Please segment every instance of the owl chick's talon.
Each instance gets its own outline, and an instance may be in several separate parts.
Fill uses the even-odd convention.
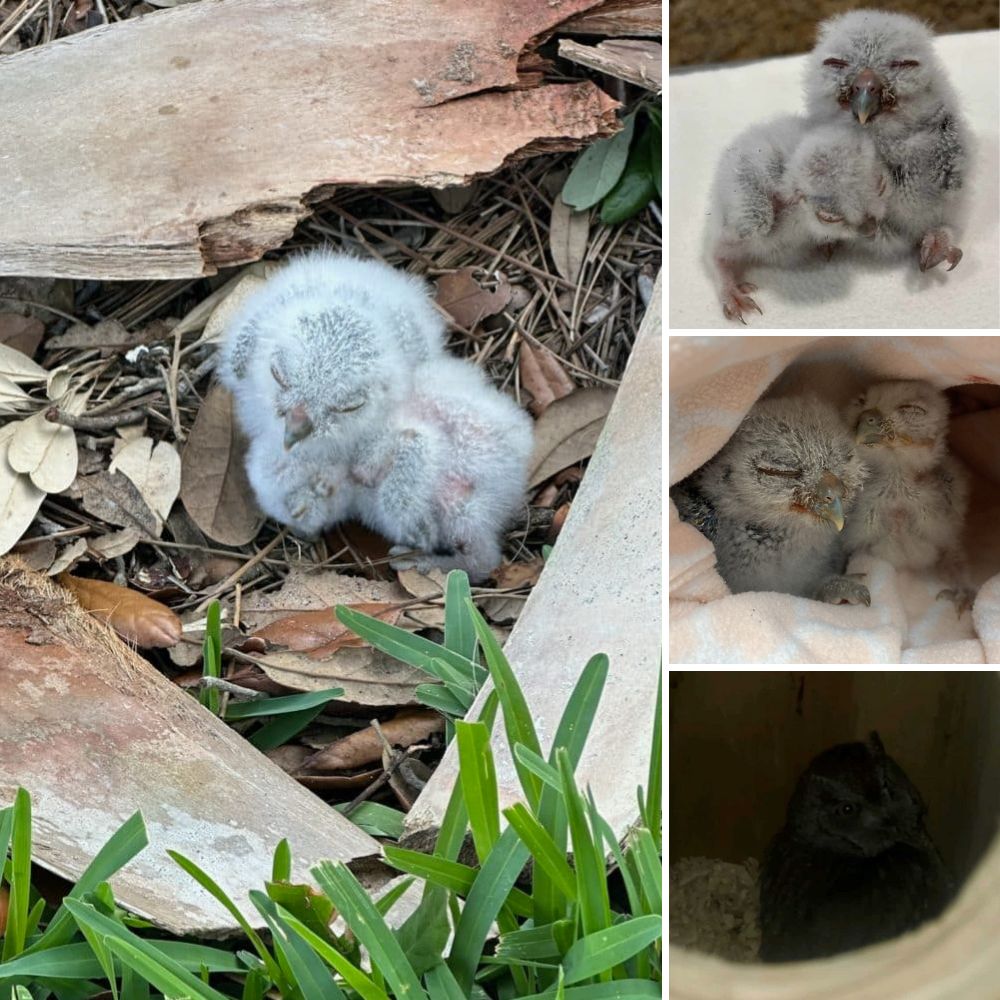
[[[858,577],[863,577],[863,574],[850,574],[829,578],[821,587],[817,595],[818,599],[826,603],[855,605],[860,604],[870,607],[871,603],[870,593],[867,587],[859,581]]]
[[[971,612],[975,597],[975,591],[964,587],[941,589],[936,596],[936,600],[947,600],[953,603],[956,613],[956,617],[960,619],[965,612]]]
[[[949,234],[943,229],[929,231],[923,238],[921,242],[919,261],[920,271],[926,271],[932,269],[944,261],[948,262],[950,266],[945,270],[950,271],[954,269],[962,259],[963,254],[961,249],[951,244]]]

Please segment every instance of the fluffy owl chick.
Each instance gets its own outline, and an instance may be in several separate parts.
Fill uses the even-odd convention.
[[[828,257],[837,243],[873,236],[885,212],[887,179],[869,138],[839,124],[811,128],[804,118],[789,116],[751,127],[723,152],[715,180],[707,239],[710,262],[715,273],[724,316],[745,323],[743,313],[761,309],[750,295],[757,287],[744,280],[747,266],[762,264],[785,266],[802,264],[821,247]]]
[[[954,242],[953,228],[961,221],[967,161],[967,129],[958,112],[957,99],[933,50],[932,34],[921,21],[906,15],[873,10],[855,10],[831,18],[820,24],[817,43],[808,60],[806,79],[807,104],[810,118],[818,123],[843,122],[872,137],[879,158],[889,172],[892,190],[885,221],[874,244],[881,253],[895,253],[915,247],[921,271],[947,261],[951,271],[961,259],[962,252]]]
[[[265,511],[302,530],[306,524],[333,523],[347,498],[346,489],[329,506],[331,471],[351,453],[358,438],[409,390],[412,367],[442,352],[445,325],[434,309],[424,283],[383,264],[320,251],[293,260],[241,306],[227,328],[216,367],[220,380],[232,393],[239,422],[253,444],[247,459],[248,477]]]
[[[528,463],[532,452],[532,421],[526,412],[491,385],[475,365],[443,354],[414,369],[413,390],[389,411],[383,425],[371,427],[359,444],[350,469],[358,514],[368,525],[393,542],[394,568],[461,568],[477,583],[501,562],[501,532],[524,504]]]
[[[769,962],[807,960],[859,948],[897,936],[940,914],[954,893],[952,881],[924,825],[926,808],[920,794],[895,760],[887,754],[876,731],[866,741],[836,745],[815,757],[798,781],[788,806],[786,822],[767,849],[760,877],[761,960]]]
[[[718,570],[732,591],[775,591],[836,603],[871,603],[868,589],[856,579],[843,574],[846,561],[839,534],[848,518],[865,475],[853,442],[835,408],[813,396],[766,400],[755,404],[724,448],[702,468],[670,491],[682,518],[692,523],[715,544]]]
[[[848,553],[862,552],[885,559],[900,569],[921,570],[956,556],[968,498],[968,481],[959,463],[947,454],[948,402],[944,395],[926,382],[901,380],[876,383],[851,402],[846,417],[870,475],[843,534]]]

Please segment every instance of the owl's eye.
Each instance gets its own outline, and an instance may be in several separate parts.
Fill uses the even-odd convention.
[[[830,66],[837,68],[844,68],[848,66],[847,62],[843,60],[831,57],[824,60],[823,65]]]
[[[272,362],[270,369],[272,376],[276,382],[281,388],[286,389],[288,388],[288,382],[276,363]]]
[[[916,68],[920,66],[919,61],[910,59],[893,61],[888,64],[890,68]]]
[[[926,415],[926,410],[922,407],[916,404],[901,404],[897,409],[900,411],[908,410],[920,415]]]
[[[757,466],[758,473],[771,476],[796,479],[802,476],[802,469],[784,469],[767,466]]]
[[[852,803],[844,803],[839,806],[838,811],[842,816],[849,816],[855,814],[856,808]]]
[[[366,399],[362,398],[342,407],[336,407],[332,406],[328,408],[327,413],[347,413],[356,411],[365,405]]]

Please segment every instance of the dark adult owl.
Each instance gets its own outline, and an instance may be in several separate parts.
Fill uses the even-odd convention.
[[[864,472],[854,443],[836,409],[815,397],[803,396],[762,401],[755,404],[724,448],[710,462],[670,490],[682,519],[694,524],[715,546],[718,570],[732,591],[775,591],[836,603],[871,603],[868,589],[855,578],[843,575],[847,558],[838,538],[861,486]]]
[[[761,960],[768,962],[794,961],[821,957],[863,947],[899,935],[940,914],[953,894],[953,883],[924,825],[926,805],[899,765],[887,754],[876,731],[867,742],[842,743],[819,754],[800,777],[789,804],[786,822],[767,849],[760,879]]]

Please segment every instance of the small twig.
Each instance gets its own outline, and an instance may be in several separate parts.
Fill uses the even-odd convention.
[[[263,700],[268,697],[267,693],[258,691],[238,685],[225,679],[209,676],[202,676],[198,681],[196,686],[219,690],[244,700],[255,701]]]
[[[96,432],[110,430],[123,426],[138,423],[145,419],[146,415],[143,410],[128,410],[102,416],[74,415],[68,413],[56,406],[50,406],[45,412],[45,420],[81,431]]]
[[[209,592],[195,610],[197,614],[205,610],[210,603],[237,581],[241,579],[246,573],[264,559],[285,537],[288,529],[282,528],[280,532],[256,554]]]

